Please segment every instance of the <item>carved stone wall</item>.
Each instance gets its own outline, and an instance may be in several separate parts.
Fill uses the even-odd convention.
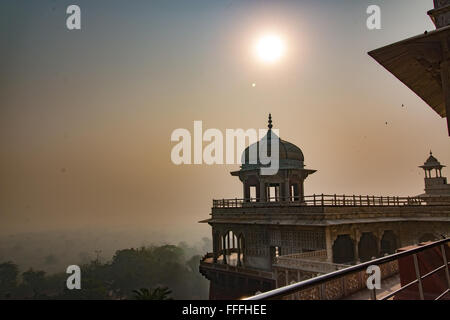
[[[284,255],[296,253],[300,253],[306,251],[315,251],[325,249],[325,233],[323,229],[313,230],[308,230],[277,229],[269,231],[270,246],[277,246],[282,248],[282,255]]]

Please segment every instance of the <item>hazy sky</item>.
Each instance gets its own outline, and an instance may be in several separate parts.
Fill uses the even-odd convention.
[[[260,0],[62,1],[29,1],[7,0],[0,3],[0,232],[90,227],[178,230],[208,235],[209,227],[196,222],[209,216],[212,198],[242,197],[240,181],[228,173],[238,166],[175,166],[170,159],[172,131],[177,128],[193,129],[193,120],[202,120],[205,128],[265,128],[269,111],[282,138],[298,145],[304,151],[307,167],[319,171],[305,181],[306,193],[401,195],[415,195],[423,192],[423,173],[417,167],[425,161],[431,148],[441,163],[450,165],[450,143],[445,122],[418,97],[367,55],[367,51],[435,28],[425,12],[433,7],[432,0],[400,0],[378,1],[353,0],[265,1]],[[285,36],[287,51],[282,60],[272,65],[261,64],[250,51],[253,41],[267,31],[274,31]],[[67,31],[65,22],[67,5],[75,3],[82,8],[82,31]],[[369,4],[379,4],[382,11],[382,30],[370,31],[366,28],[366,9]]]

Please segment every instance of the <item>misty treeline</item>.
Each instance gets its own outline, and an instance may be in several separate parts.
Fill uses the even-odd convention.
[[[49,274],[42,270],[29,269],[21,272],[18,265],[10,261],[0,262],[0,299],[147,299],[208,299],[208,281],[202,277],[198,270],[201,257],[198,253],[198,248],[192,247],[183,242],[177,245],[153,245],[144,247],[118,250],[109,262],[101,262],[98,258],[81,265],[81,290],[69,290],[66,286],[66,281],[69,276],[65,271],[57,273]],[[210,239],[202,238],[205,247],[209,246]]]

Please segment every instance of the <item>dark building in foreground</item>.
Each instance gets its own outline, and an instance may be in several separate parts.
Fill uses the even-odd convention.
[[[232,176],[239,178],[243,186],[243,194],[240,199],[227,199],[213,200],[211,217],[203,222],[212,226],[213,252],[206,254],[200,263],[200,271],[210,282],[210,299],[236,299],[330,272],[394,252],[398,248],[440,238],[450,233],[450,187],[441,171],[443,167],[432,155],[425,163],[425,194],[412,197],[384,197],[364,195],[305,195],[304,182],[315,170],[305,168],[303,154],[300,148],[289,142],[280,139],[279,155],[281,168],[275,176],[264,176],[260,174],[261,165],[252,165],[244,161],[239,171],[231,172]],[[268,134],[272,134],[270,122]]]

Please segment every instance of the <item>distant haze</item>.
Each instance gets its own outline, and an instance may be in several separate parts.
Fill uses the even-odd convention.
[[[153,230],[181,237],[210,235],[210,227],[196,223],[208,217],[213,198],[242,198],[242,188],[238,179],[229,175],[239,166],[175,166],[170,160],[172,130],[179,128],[193,129],[193,120],[202,120],[205,128],[266,128],[268,112],[272,113],[274,127],[279,129],[281,137],[297,145],[304,151],[307,168],[319,170],[305,181],[305,193],[399,195],[416,195],[423,192],[423,173],[416,167],[424,163],[430,150],[444,164],[450,165],[450,143],[445,122],[419,98],[367,55],[367,51],[435,28],[425,12],[433,7],[433,0],[405,0],[377,1],[382,10],[382,30],[370,31],[366,28],[366,7],[374,1],[329,0],[291,1],[210,1],[76,1],[82,11],[82,31],[68,31],[65,26],[65,9],[72,1],[7,1],[0,3],[0,233],[74,229]],[[286,54],[276,65],[263,65],[250,54],[250,46],[255,37],[271,27],[286,35]]]

